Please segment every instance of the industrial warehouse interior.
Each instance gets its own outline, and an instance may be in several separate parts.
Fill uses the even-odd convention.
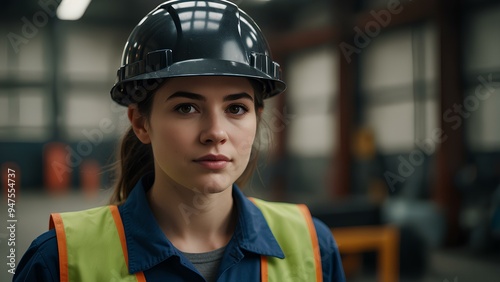
[[[280,64],[287,87],[285,93],[265,100],[261,131],[257,132],[259,156],[256,172],[242,190],[246,195],[271,201],[307,204],[312,214],[330,228],[338,246],[347,281],[500,282],[500,89],[500,1],[496,0],[329,0],[234,0],[236,4],[255,20],[266,37],[274,60]],[[80,210],[108,204],[113,189],[119,141],[130,125],[126,109],[110,100],[110,90],[115,82],[125,44],[130,33],[146,14],[164,1],[160,0],[91,0],[78,18],[65,18],[56,10],[65,0],[4,0],[0,12],[0,160],[2,175],[0,250],[0,281],[12,281],[12,273],[33,240],[48,229],[49,213]],[[198,15],[200,19],[208,21],[208,16]]]

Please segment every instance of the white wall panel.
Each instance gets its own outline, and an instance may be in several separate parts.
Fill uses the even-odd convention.
[[[478,12],[470,16],[468,23],[469,25],[467,31],[464,35],[465,39],[464,66],[467,72],[492,69],[493,68],[498,69],[500,66],[500,57],[499,53],[500,47],[500,5],[498,5],[494,8],[492,8]]]
[[[0,92],[0,126],[8,126],[10,122],[10,116],[9,99],[7,95],[4,95],[4,93]]]
[[[326,156],[330,156],[336,145],[335,139],[334,138],[337,126],[333,121],[334,120],[333,115],[329,114],[330,115],[305,115],[297,116],[292,122],[288,132],[288,143],[289,149],[294,155],[305,156],[314,156],[319,157]]]
[[[287,93],[289,101],[296,103],[300,103],[305,100],[320,98],[321,99],[326,99],[332,95],[336,90],[338,86],[338,56],[333,47],[328,46],[297,55],[288,63],[286,71],[288,89]]]
[[[22,94],[19,97],[19,127],[42,127],[47,125],[49,119],[48,115],[50,112],[47,108],[46,100],[42,92],[38,89],[27,89],[21,90]]]
[[[405,29],[383,33],[372,39],[371,43],[365,48],[361,50],[362,65],[361,70],[361,89],[370,89],[395,86],[400,85],[411,84],[413,79],[412,60],[412,51],[411,29]]]
[[[119,61],[115,61],[121,54],[121,49],[116,48],[116,44],[114,39],[114,33],[105,29],[97,30],[92,28],[80,29],[76,29],[68,31],[64,39],[63,52],[61,59],[63,71],[71,81],[77,80],[84,81],[93,80],[102,81],[108,79],[113,79],[119,66]]]
[[[18,79],[25,81],[42,80],[45,78],[45,71],[47,68],[46,56],[45,51],[45,47],[46,41],[45,34],[40,28],[38,33],[25,44],[20,47],[20,51],[16,55],[13,51],[15,58],[18,62],[17,73]]]
[[[7,61],[8,57],[8,49],[10,45],[9,41],[6,36],[2,36],[1,38],[0,36],[0,77],[4,77],[7,75],[8,69]],[[2,26],[0,29],[1,34],[8,34],[7,30],[9,29]]]
[[[464,102],[463,108],[467,113],[467,118],[462,118],[463,124],[467,124],[466,134],[469,143],[473,150],[482,151],[491,151],[500,149],[500,90],[498,87],[496,90],[480,96],[476,95],[475,91],[469,91],[466,94],[466,99]],[[460,117],[457,113],[455,116]]]
[[[434,24],[428,23],[423,25],[390,31],[376,36],[368,47],[361,54],[361,90],[366,102],[363,123],[373,128],[376,136],[376,142],[382,153],[394,153],[412,150],[415,146],[416,138],[420,139],[432,137],[435,129],[440,125],[439,121],[436,94],[436,82],[438,71],[438,49],[436,28]],[[419,104],[415,104],[414,91],[420,91],[418,100]],[[422,80],[423,85],[417,89],[415,83]]]
[[[321,48],[316,49],[297,55],[290,60],[286,70],[288,87],[287,96],[287,100],[291,108],[293,117],[290,121],[288,128],[288,140],[289,150],[294,154],[302,156],[326,156],[330,155],[334,147],[335,133],[335,122],[333,110],[332,110],[336,93],[338,88],[338,56],[334,48],[330,46],[326,46]]]
[[[411,151],[414,147],[414,114],[413,101],[393,104],[374,105],[367,110],[367,125],[374,129],[375,135],[376,143],[382,154],[383,153],[397,153],[403,151]]]
[[[91,93],[87,93],[80,90],[73,90],[66,98],[64,106],[65,111],[63,119],[65,131],[69,138],[73,140],[79,140],[86,137],[82,134],[82,130],[86,130],[99,129],[100,123],[104,120],[112,120],[111,109],[111,105],[112,101],[106,95],[91,95]],[[107,134],[104,137],[109,138],[115,137],[115,135]],[[117,125],[114,121],[113,125],[116,129]]]

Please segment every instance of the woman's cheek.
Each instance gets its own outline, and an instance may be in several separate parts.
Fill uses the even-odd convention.
[[[236,135],[239,140],[238,139],[238,144],[236,147],[237,153],[241,156],[249,156],[251,152],[256,136],[256,126],[251,124],[247,127],[240,132],[241,133]]]

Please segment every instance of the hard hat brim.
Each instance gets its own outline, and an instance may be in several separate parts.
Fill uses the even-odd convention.
[[[262,99],[269,98],[283,92],[286,88],[286,84],[279,79],[274,78],[263,72],[244,64],[232,61],[208,59],[195,59],[178,62],[173,64],[168,67],[153,72],[149,72],[135,76],[122,80],[115,84],[111,90],[111,96],[114,101],[124,106],[134,103],[141,102],[133,98],[127,91],[125,87],[126,84],[135,82],[135,88],[140,87],[140,81],[149,81],[148,86],[143,89],[135,89],[139,91],[146,91],[148,96],[155,91],[166,79],[180,77],[209,76],[224,76],[243,77],[260,81],[263,85]]]

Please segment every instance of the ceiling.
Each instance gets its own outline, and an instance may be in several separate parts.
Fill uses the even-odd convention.
[[[87,23],[98,24],[135,25],[145,15],[151,10],[165,0],[93,0],[90,4],[85,14],[79,21]],[[262,29],[268,29],[279,30],[289,28],[293,23],[294,17],[304,6],[326,1],[328,0],[231,0],[236,3],[253,18],[260,25]],[[22,24],[22,18],[24,17],[30,20],[38,13],[43,10],[38,1],[28,0],[2,0],[0,12],[0,22],[4,23],[7,22],[13,24]],[[42,0],[39,2],[54,3],[61,0]],[[55,10],[54,6],[49,6],[50,11]]]

